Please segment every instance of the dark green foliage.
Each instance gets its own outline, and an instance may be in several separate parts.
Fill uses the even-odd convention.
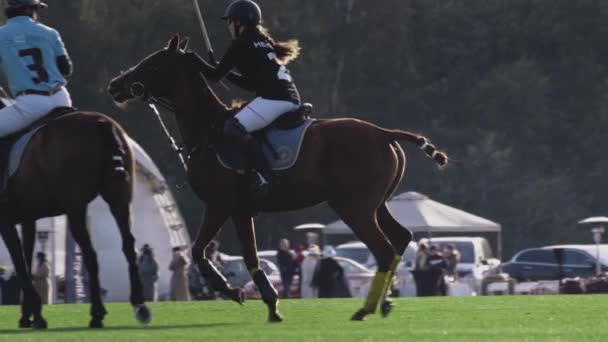
[[[608,129],[608,43],[608,6],[604,1],[584,0],[384,0],[380,1],[340,0],[330,1],[260,0],[266,23],[277,40],[300,38],[304,55],[290,67],[305,100],[315,103],[318,117],[355,116],[384,126],[423,132],[440,148],[445,148],[454,162],[442,173],[417,150],[406,146],[409,157],[407,176],[400,190],[414,190],[503,224],[506,256],[523,247],[560,242],[590,241],[590,233],[576,227],[575,221],[587,216],[603,214],[608,160],[603,157]],[[110,78],[163,45],[175,31],[192,37],[196,52],[205,53],[191,0],[133,0],[127,1],[85,0],[50,2],[51,7],[42,20],[60,30],[75,62],[75,73],[69,86],[78,107],[108,112],[124,124],[129,133],[146,148],[174,186],[186,181],[179,165],[151,112],[141,104],[131,105],[125,113],[114,106],[105,89]],[[294,225],[310,221],[328,221],[336,217],[323,207],[297,213],[261,216],[258,222],[258,240],[262,248],[274,248],[279,237],[303,238],[290,230]],[[219,19],[228,1],[199,0],[218,57],[228,44],[228,31]],[[202,205],[187,189],[174,189],[192,232],[198,227]],[[230,228],[222,234],[223,248],[233,252],[240,251]],[[218,87],[219,94],[227,101],[230,95]]]

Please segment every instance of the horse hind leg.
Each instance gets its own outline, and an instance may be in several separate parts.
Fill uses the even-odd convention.
[[[86,214],[87,210],[86,207],[70,211],[67,215],[70,231],[75,242],[79,245],[89,277],[89,287],[91,299],[91,320],[89,324],[89,328],[103,328],[103,320],[107,312],[102,302],[101,295],[101,291],[99,277],[99,268],[97,256],[92,244],[86,221]]]
[[[26,265],[28,269],[29,274],[32,274],[32,264],[34,245],[35,244],[36,226],[35,221],[26,221],[21,223],[21,237],[23,249]],[[27,318],[25,315],[21,317],[19,324],[20,328],[27,328],[31,327],[32,323],[30,320],[30,316],[28,313]],[[25,294],[22,289],[22,295],[25,296]]]
[[[380,205],[376,213],[376,215],[380,228],[393,247],[396,255],[389,270],[389,280],[384,291],[383,300],[380,307],[383,317],[387,317],[393,309],[393,303],[388,299],[389,291],[394,276],[404,253],[407,247],[414,237],[411,231],[401,225],[391,214],[385,202]],[[397,142],[392,142],[391,147],[397,159],[397,165],[396,174],[389,190],[384,200],[388,200],[398,186],[404,175],[406,161],[405,154]]]
[[[22,317],[19,322],[19,327],[24,328],[47,329],[47,322],[42,315],[42,305],[41,298],[34,288],[30,273],[25,261],[22,245],[14,225],[2,224],[0,227],[0,232],[11,257],[17,277],[24,293],[21,305]],[[30,323],[29,318],[32,314],[34,318]]]
[[[358,238],[368,247],[376,259],[378,267],[363,307],[352,316],[352,320],[364,320],[367,315],[376,312],[379,303],[384,294],[384,290],[389,279],[388,277],[390,268],[395,256],[395,253],[392,246],[380,230],[376,217],[375,208],[370,205],[366,208],[362,208],[355,195],[352,200],[346,201],[340,203],[330,202],[330,205],[353,231]]]
[[[108,202],[112,214],[116,222],[120,232],[122,240],[122,250],[128,264],[128,268],[130,283],[130,302],[133,307],[136,320],[143,324],[148,324],[152,317],[150,309],[145,305],[143,293],[143,286],[141,281],[135,248],[135,239],[132,233],[132,221],[130,205],[130,201],[126,199],[119,201],[112,201],[111,198]]]
[[[385,202],[377,209],[377,217],[379,225],[384,234],[388,239],[393,247],[396,254],[389,270],[388,281],[383,292],[383,300],[381,304],[381,312],[383,317],[387,317],[390,313],[392,311],[393,305],[392,301],[388,299],[389,291],[393,278],[400,263],[403,255],[407,247],[414,237],[411,231],[404,227],[393,218]]]

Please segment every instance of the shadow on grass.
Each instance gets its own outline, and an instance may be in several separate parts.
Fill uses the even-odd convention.
[[[16,334],[39,333],[55,333],[78,332],[93,332],[116,331],[127,331],[131,330],[135,331],[166,330],[199,328],[211,328],[224,326],[239,325],[236,323],[211,323],[207,324],[192,324],[182,325],[136,326],[110,326],[99,329],[93,329],[86,327],[76,327],[50,328],[46,330],[16,329],[0,329],[0,335],[5,334],[11,334],[16,335]]]

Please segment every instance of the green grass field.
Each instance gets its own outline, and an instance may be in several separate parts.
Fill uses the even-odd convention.
[[[608,296],[507,296],[501,297],[433,298],[397,298],[395,310],[386,320],[375,314],[364,322],[350,322],[350,315],[363,304],[361,299],[334,300],[282,300],[281,309],[286,321],[280,324],[265,323],[266,308],[260,301],[249,301],[242,307],[226,301],[175,303],[152,303],[153,322],[144,328],[134,321],[129,304],[107,304],[106,328],[99,330],[87,329],[89,305],[60,305],[44,307],[44,313],[49,323],[48,331],[16,330],[19,307],[0,307],[0,340],[23,341],[102,341],[106,342],[129,341],[291,341],[409,341],[431,340],[464,341],[608,341]]]

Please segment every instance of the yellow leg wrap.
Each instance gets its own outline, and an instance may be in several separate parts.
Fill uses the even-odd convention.
[[[375,276],[373,280],[364,305],[364,309],[370,313],[374,313],[376,310],[380,300],[383,294],[383,290],[388,279],[388,272],[376,272]]]
[[[386,283],[384,289],[382,293],[382,298],[386,297],[388,295],[388,291],[392,283],[392,280],[396,272],[398,266],[402,259],[402,256],[396,256],[393,261],[390,267],[388,274],[387,282]]]

